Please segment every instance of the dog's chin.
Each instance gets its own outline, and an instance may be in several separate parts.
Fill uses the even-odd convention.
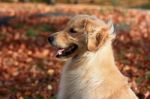
[[[60,59],[64,58],[68,58],[72,57],[78,48],[78,45],[76,44],[70,44],[70,46],[66,48],[57,48],[56,53],[56,57],[58,58],[62,58]]]

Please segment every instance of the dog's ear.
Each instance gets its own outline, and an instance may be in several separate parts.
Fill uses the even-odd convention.
[[[102,22],[99,24],[94,20],[86,20],[86,23],[85,28],[87,32],[87,48],[89,51],[93,51],[93,52],[98,50],[104,43],[109,36],[109,35],[113,35],[114,33],[114,27],[112,21],[110,21],[106,24],[107,23]]]
[[[116,36],[116,34],[114,26],[112,20],[109,20],[107,24],[107,25],[109,36],[110,39],[114,39]]]
[[[95,51],[97,49],[98,43],[96,39],[96,31],[97,33],[96,26],[94,20],[89,19],[85,19],[87,20],[84,20],[84,29],[86,30],[83,30],[87,33],[85,33],[86,35],[87,49],[87,50],[91,51]]]
[[[86,34],[87,44],[87,50],[94,52],[95,51],[98,49],[100,42],[102,38],[101,28],[99,23],[97,21],[99,20],[95,21],[97,20],[87,19],[83,22],[85,22],[85,26],[84,24]]]
[[[109,34],[114,34],[115,30],[114,32],[114,26],[112,20],[109,20],[107,24],[109,32]]]

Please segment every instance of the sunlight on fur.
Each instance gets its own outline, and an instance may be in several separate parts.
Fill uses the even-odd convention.
[[[137,99],[136,95],[134,93],[131,89],[128,83],[128,79],[124,76],[121,73],[115,64],[113,52],[112,47],[112,42],[115,37],[114,28],[114,27],[111,21],[107,23],[102,20],[101,20],[94,16],[84,15],[78,15],[74,17],[68,22],[68,23],[65,29],[56,33],[52,34],[48,39],[51,45],[57,49],[56,52],[56,57],[62,59],[67,59],[67,62],[63,69],[60,83],[58,95],[58,99]]]

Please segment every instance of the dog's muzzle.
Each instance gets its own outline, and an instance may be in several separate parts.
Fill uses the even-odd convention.
[[[56,52],[56,57],[58,58],[63,57],[67,57],[74,53],[78,48],[77,44],[71,44],[66,48],[62,48],[53,44],[54,40],[55,40],[54,36],[50,36],[48,37],[48,41],[54,48],[55,46]]]

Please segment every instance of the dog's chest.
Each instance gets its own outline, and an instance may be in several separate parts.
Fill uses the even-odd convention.
[[[62,78],[61,87],[63,87],[62,90],[63,88],[63,92],[65,92],[69,95],[75,97],[80,96],[81,99],[89,99],[87,98],[82,98],[85,97],[93,92],[93,90],[94,90],[98,89],[96,88],[99,87],[102,82],[102,80],[100,76],[100,75],[97,70],[88,68],[89,69],[85,68],[78,68],[80,69],[76,69],[71,71],[64,71],[63,77]]]

